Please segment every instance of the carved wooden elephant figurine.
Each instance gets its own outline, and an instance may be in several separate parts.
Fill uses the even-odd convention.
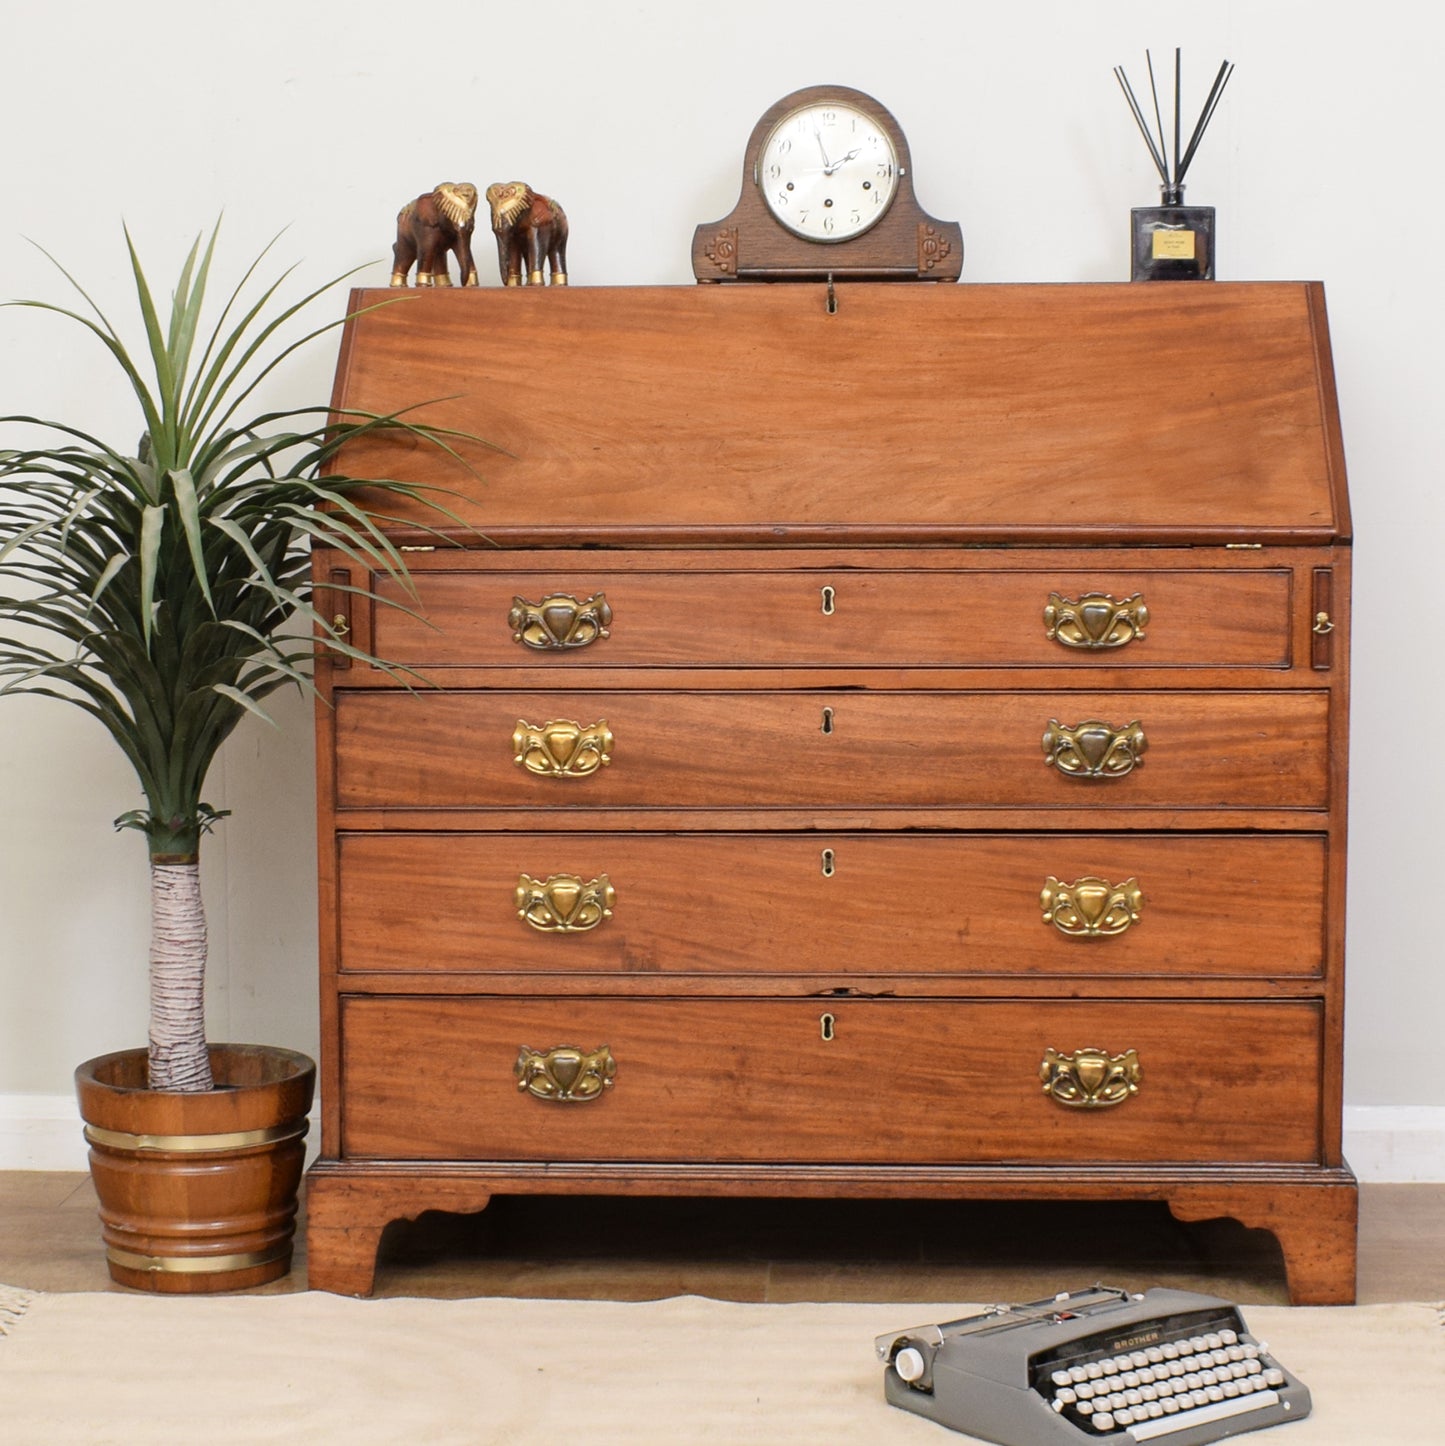
[[[524,183],[495,183],[487,188],[486,197],[491,210],[492,228],[496,236],[502,280],[509,286],[543,283],[543,259],[547,261],[552,285],[567,285],[566,256],[569,223],[560,205],[551,198],[537,194]]]
[[[442,183],[431,192],[418,197],[398,214],[391,286],[406,286],[408,271],[415,261],[417,287],[446,287],[452,284],[448,269],[448,252],[456,254],[462,286],[479,286],[471,245],[478,199],[477,187],[467,183]]]

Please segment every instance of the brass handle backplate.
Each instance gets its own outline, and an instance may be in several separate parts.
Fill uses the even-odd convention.
[[[1077,601],[1051,591],[1044,612],[1046,637],[1068,648],[1091,650],[1119,648],[1135,640],[1143,640],[1150,613],[1140,592],[1118,601],[1106,593],[1085,593]]]
[[[602,1045],[589,1052],[572,1046],[559,1046],[542,1052],[523,1045],[513,1069],[518,1089],[542,1100],[560,1103],[585,1102],[596,1099],[614,1085],[617,1067],[608,1045]]]
[[[1108,779],[1122,777],[1141,765],[1148,744],[1141,724],[1138,719],[1118,728],[1104,722],[1091,720],[1070,726],[1052,718],[1043,734],[1042,747],[1046,765],[1055,767],[1061,775],[1078,778]]]
[[[515,764],[542,778],[575,779],[589,776],[610,763],[615,739],[605,719],[585,725],[569,720],[551,720],[539,727],[518,719],[512,740]]]
[[[1047,1048],[1039,1070],[1044,1092],[1061,1105],[1082,1109],[1098,1109],[1118,1106],[1138,1092],[1142,1077],[1141,1067],[1137,1052],[1132,1049],[1116,1056],[1100,1049],[1084,1049],[1066,1055]]]
[[[1086,876],[1070,884],[1050,875],[1041,893],[1042,920],[1070,938],[1097,938],[1117,936],[1140,921],[1144,900],[1136,878],[1129,878],[1116,885],[1096,876]]]
[[[536,650],[561,650],[581,648],[608,637],[613,614],[604,593],[599,592],[583,602],[571,594],[552,594],[535,603],[515,596],[508,618],[514,641]]]
[[[616,893],[606,873],[588,881],[571,874],[555,874],[542,881],[522,872],[515,890],[515,903],[518,916],[536,930],[551,933],[584,932],[595,928],[612,915]]]

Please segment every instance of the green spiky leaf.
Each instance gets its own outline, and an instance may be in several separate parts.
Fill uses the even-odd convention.
[[[265,247],[226,298],[217,319],[207,322],[205,302],[220,226],[189,248],[164,314],[128,232],[124,235],[143,342],[133,349],[75,277],[53,259],[90,314],[45,301],[15,302],[56,314],[103,344],[140,409],[141,443],[134,456],[68,424],[18,416],[0,421],[49,428],[51,444],[0,452],[0,690],[64,698],[103,723],[134,768],[148,805],[123,817],[169,855],[213,825],[219,815],[199,800],[215,752],[247,713],[268,718],[260,702],[281,686],[311,688],[308,665],[313,630],[323,646],[398,676],[402,671],[339,637],[312,605],[308,549],[320,538],[335,544],[366,573],[386,577],[414,597],[410,576],[377,511],[391,497],[436,507],[439,522],[456,522],[441,497],[411,483],[340,475],[333,464],[350,439],[392,431],[456,459],[458,435],[408,416],[333,415],[324,404],[243,416],[247,399],[293,353],[338,327],[345,318],[326,321],[287,343],[279,335],[292,319],[351,273],[285,302],[280,295],[290,273],[258,283]]]

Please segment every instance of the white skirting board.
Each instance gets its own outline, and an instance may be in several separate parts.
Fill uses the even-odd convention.
[[[77,1105],[72,1095],[0,1094],[0,1170],[36,1170],[63,1171],[88,1169],[86,1145],[82,1137]]]
[[[1445,1106],[1347,1106],[1344,1110],[1344,1156],[1360,1181],[1367,1183],[1445,1183]]]
[[[1445,1106],[1350,1106],[1344,1112],[1345,1157],[1362,1183],[1445,1182]],[[0,1170],[86,1171],[87,1151],[74,1098],[68,1095],[0,1094]],[[308,1144],[309,1158],[315,1156],[319,1129],[314,1114]]]

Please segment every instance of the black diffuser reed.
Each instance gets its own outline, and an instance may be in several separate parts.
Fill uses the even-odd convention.
[[[1132,280],[1187,279],[1214,279],[1214,207],[1187,207],[1183,204],[1184,178],[1235,67],[1226,60],[1221,64],[1186,147],[1182,142],[1182,53],[1176,48],[1175,59],[1172,160],[1161,111],[1151,53],[1145,51],[1157,139],[1121,65],[1113,69],[1161,179],[1161,203],[1159,207],[1136,208],[1131,212]]]

